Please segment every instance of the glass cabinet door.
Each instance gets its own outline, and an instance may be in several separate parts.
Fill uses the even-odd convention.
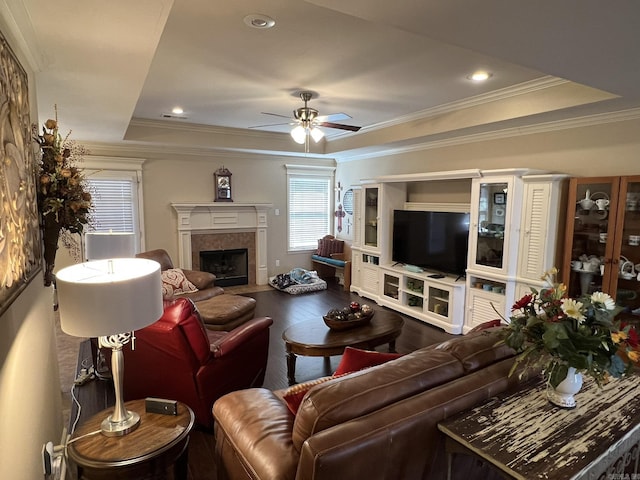
[[[475,265],[503,269],[505,242],[505,221],[507,213],[507,199],[509,183],[499,183],[480,183],[479,188],[479,195],[477,209],[477,218],[474,224],[476,237],[475,260]]]
[[[621,319],[632,320],[637,323],[640,319],[640,176],[633,177],[621,177],[620,190],[617,205],[617,216],[615,228],[616,236],[616,241],[613,247],[613,258],[618,260],[617,265],[612,261],[609,290],[616,299],[617,304],[625,308],[620,315]]]
[[[573,298],[589,294],[595,291],[603,291],[615,296],[615,281],[618,275],[618,261],[614,251],[616,240],[616,222],[619,181],[617,177],[602,177],[598,178],[572,178],[570,181],[567,212],[567,227],[563,265],[559,275],[568,288],[568,295]]]
[[[364,192],[365,207],[364,210],[364,245],[369,247],[378,248],[378,225],[379,209],[378,205],[379,195],[379,187],[365,187]]]

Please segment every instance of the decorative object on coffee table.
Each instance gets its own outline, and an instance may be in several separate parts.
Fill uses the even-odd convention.
[[[380,345],[388,343],[390,352],[395,352],[395,341],[402,331],[404,321],[400,315],[386,310],[379,310],[369,323],[363,326],[342,330],[331,330],[324,323],[317,319],[296,323],[284,331],[282,335],[287,353],[287,373],[290,386],[295,383],[295,368],[297,355],[321,357],[327,358],[331,356],[342,355],[347,346],[371,350]]]
[[[344,330],[361,326],[368,324],[371,320],[374,314],[374,312],[371,307],[365,304],[361,306],[356,302],[352,302],[350,306],[339,309],[331,309],[323,318],[326,325],[333,330]]]
[[[215,201],[224,202],[233,202],[232,198],[231,179],[232,173],[226,168],[223,166],[214,172]]]

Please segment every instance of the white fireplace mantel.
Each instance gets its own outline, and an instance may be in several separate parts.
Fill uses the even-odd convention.
[[[267,259],[267,213],[273,204],[259,203],[214,202],[216,203],[172,203],[171,205],[177,213],[179,258],[181,268],[192,269],[192,248],[191,237],[193,233],[205,234],[226,231],[255,231],[256,257],[256,284],[261,285],[268,284]]]

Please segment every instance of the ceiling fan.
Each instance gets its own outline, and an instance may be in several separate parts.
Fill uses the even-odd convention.
[[[313,93],[309,91],[302,91],[299,96],[304,102],[304,106],[293,111],[293,117],[292,121],[287,123],[294,126],[290,133],[296,143],[305,144],[305,151],[308,152],[309,136],[317,143],[324,137],[324,132],[318,127],[325,127],[356,132],[362,127],[336,123],[333,122],[351,118],[348,114],[339,113],[321,116],[318,115],[319,111],[308,106],[308,102],[312,99]],[[262,112],[263,114],[286,118],[290,117],[274,113]],[[249,128],[257,128],[269,126],[284,125],[285,123],[264,125]]]

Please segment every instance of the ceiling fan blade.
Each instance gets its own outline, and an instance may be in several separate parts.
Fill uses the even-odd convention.
[[[334,113],[332,114],[317,116],[316,119],[317,122],[333,122],[347,120],[353,118],[347,114],[343,113]]]
[[[321,126],[326,127],[351,131],[355,132],[359,131],[362,127],[342,124],[340,124],[329,122],[319,122],[318,125]]]
[[[292,117],[291,115],[287,115],[289,116],[274,113],[266,112],[260,112],[261,114],[275,116],[290,119],[292,119]]]

